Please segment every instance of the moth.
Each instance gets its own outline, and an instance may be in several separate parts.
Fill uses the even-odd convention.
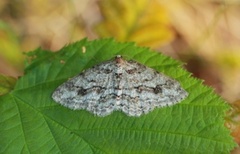
[[[57,102],[64,106],[74,110],[79,110],[84,109],[98,116],[106,116],[110,114],[114,111],[121,111],[130,116],[135,116],[137,117],[150,112],[155,108],[158,108],[173,105],[181,101],[187,97],[188,93],[181,86],[179,82],[153,69],[132,60],[126,61],[120,54],[113,59],[94,66],[84,71],[78,75],[60,85],[52,94],[52,98]]]

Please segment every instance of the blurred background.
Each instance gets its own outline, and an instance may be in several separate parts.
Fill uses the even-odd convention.
[[[171,0],[171,2],[167,0],[73,0],[69,1],[63,0],[0,0],[0,74],[16,77],[23,75],[24,61],[24,55],[21,53],[31,51],[39,47],[55,51],[70,43],[86,37],[90,40],[100,38],[113,37],[117,40],[122,42],[127,41],[134,41],[140,46],[146,46],[170,56],[185,63],[185,68],[198,78],[203,79],[204,84],[211,86],[219,94],[232,106],[232,110],[228,112],[226,119],[226,126],[231,129],[233,135],[237,143],[240,143],[240,72],[240,0]],[[232,153],[238,153],[237,149]]]

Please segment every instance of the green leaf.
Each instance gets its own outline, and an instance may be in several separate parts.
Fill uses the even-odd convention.
[[[16,81],[16,79],[12,77],[9,76],[5,76],[0,74],[0,96],[5,94],[9,92],[14,88]]]
[[[132,43],[118,43],[111,39],[107,39],[91,41],[83,40],[67,46],[55,53],[49,53],[40,49],[30,54],[36,57],[28,65],[26,69],[26,74],[18,80],[14,90],[8,94],[0,97],[0,146],[0,153],[228,153],[235,145],[228,129],[224,127],[224,119],[225,111],[229,108],[227,104],[209,88],[202,85],[200,81],[190,77],[190,74],[179,67],[180,63],[159,53],[148,50],[150,49],[137,47]],[[119,54],[128,59],[132,59],[167,75],[179,81],[184,89],[189,92],[188,98],[174,106],[156,109],[152,112],[146,115],[139,117],[128,117],[123,113],[116,111],[110,115],[105,117],[97,117],[90,113],[84,110],[71,110],[54,102],[51,96],[56,87],[70,78],[78,74],[85,69],[112,58]]]

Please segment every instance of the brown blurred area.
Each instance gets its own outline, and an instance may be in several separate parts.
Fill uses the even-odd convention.
[[[228,114],[234,113],[234,119],[228,120],[230,126],[236,139],[240,144],[239,133],[239,116],[237,108],[234,107],[239,106],[240,100],[240,1],[228,0],[172,0],[171,2],[164,0],[135,0],[131,1],[125,0],[74,0],[70,1],[60,0],[50,0],[46,1],[38,0],[0,0],[0,73],[16,77],[23,75],[24,56],[21,53],[33,50],[39,47],[55,51],[70,43],[86,37],[90,40],[105,37],[113,37],[117,40],[122,41],[134,41],[141,46],[146,46],[184,62],[187,70],[193,73],[193,76],[204,80],[205,84],[210,86],[227,101],[232,105],[234,110]]]

